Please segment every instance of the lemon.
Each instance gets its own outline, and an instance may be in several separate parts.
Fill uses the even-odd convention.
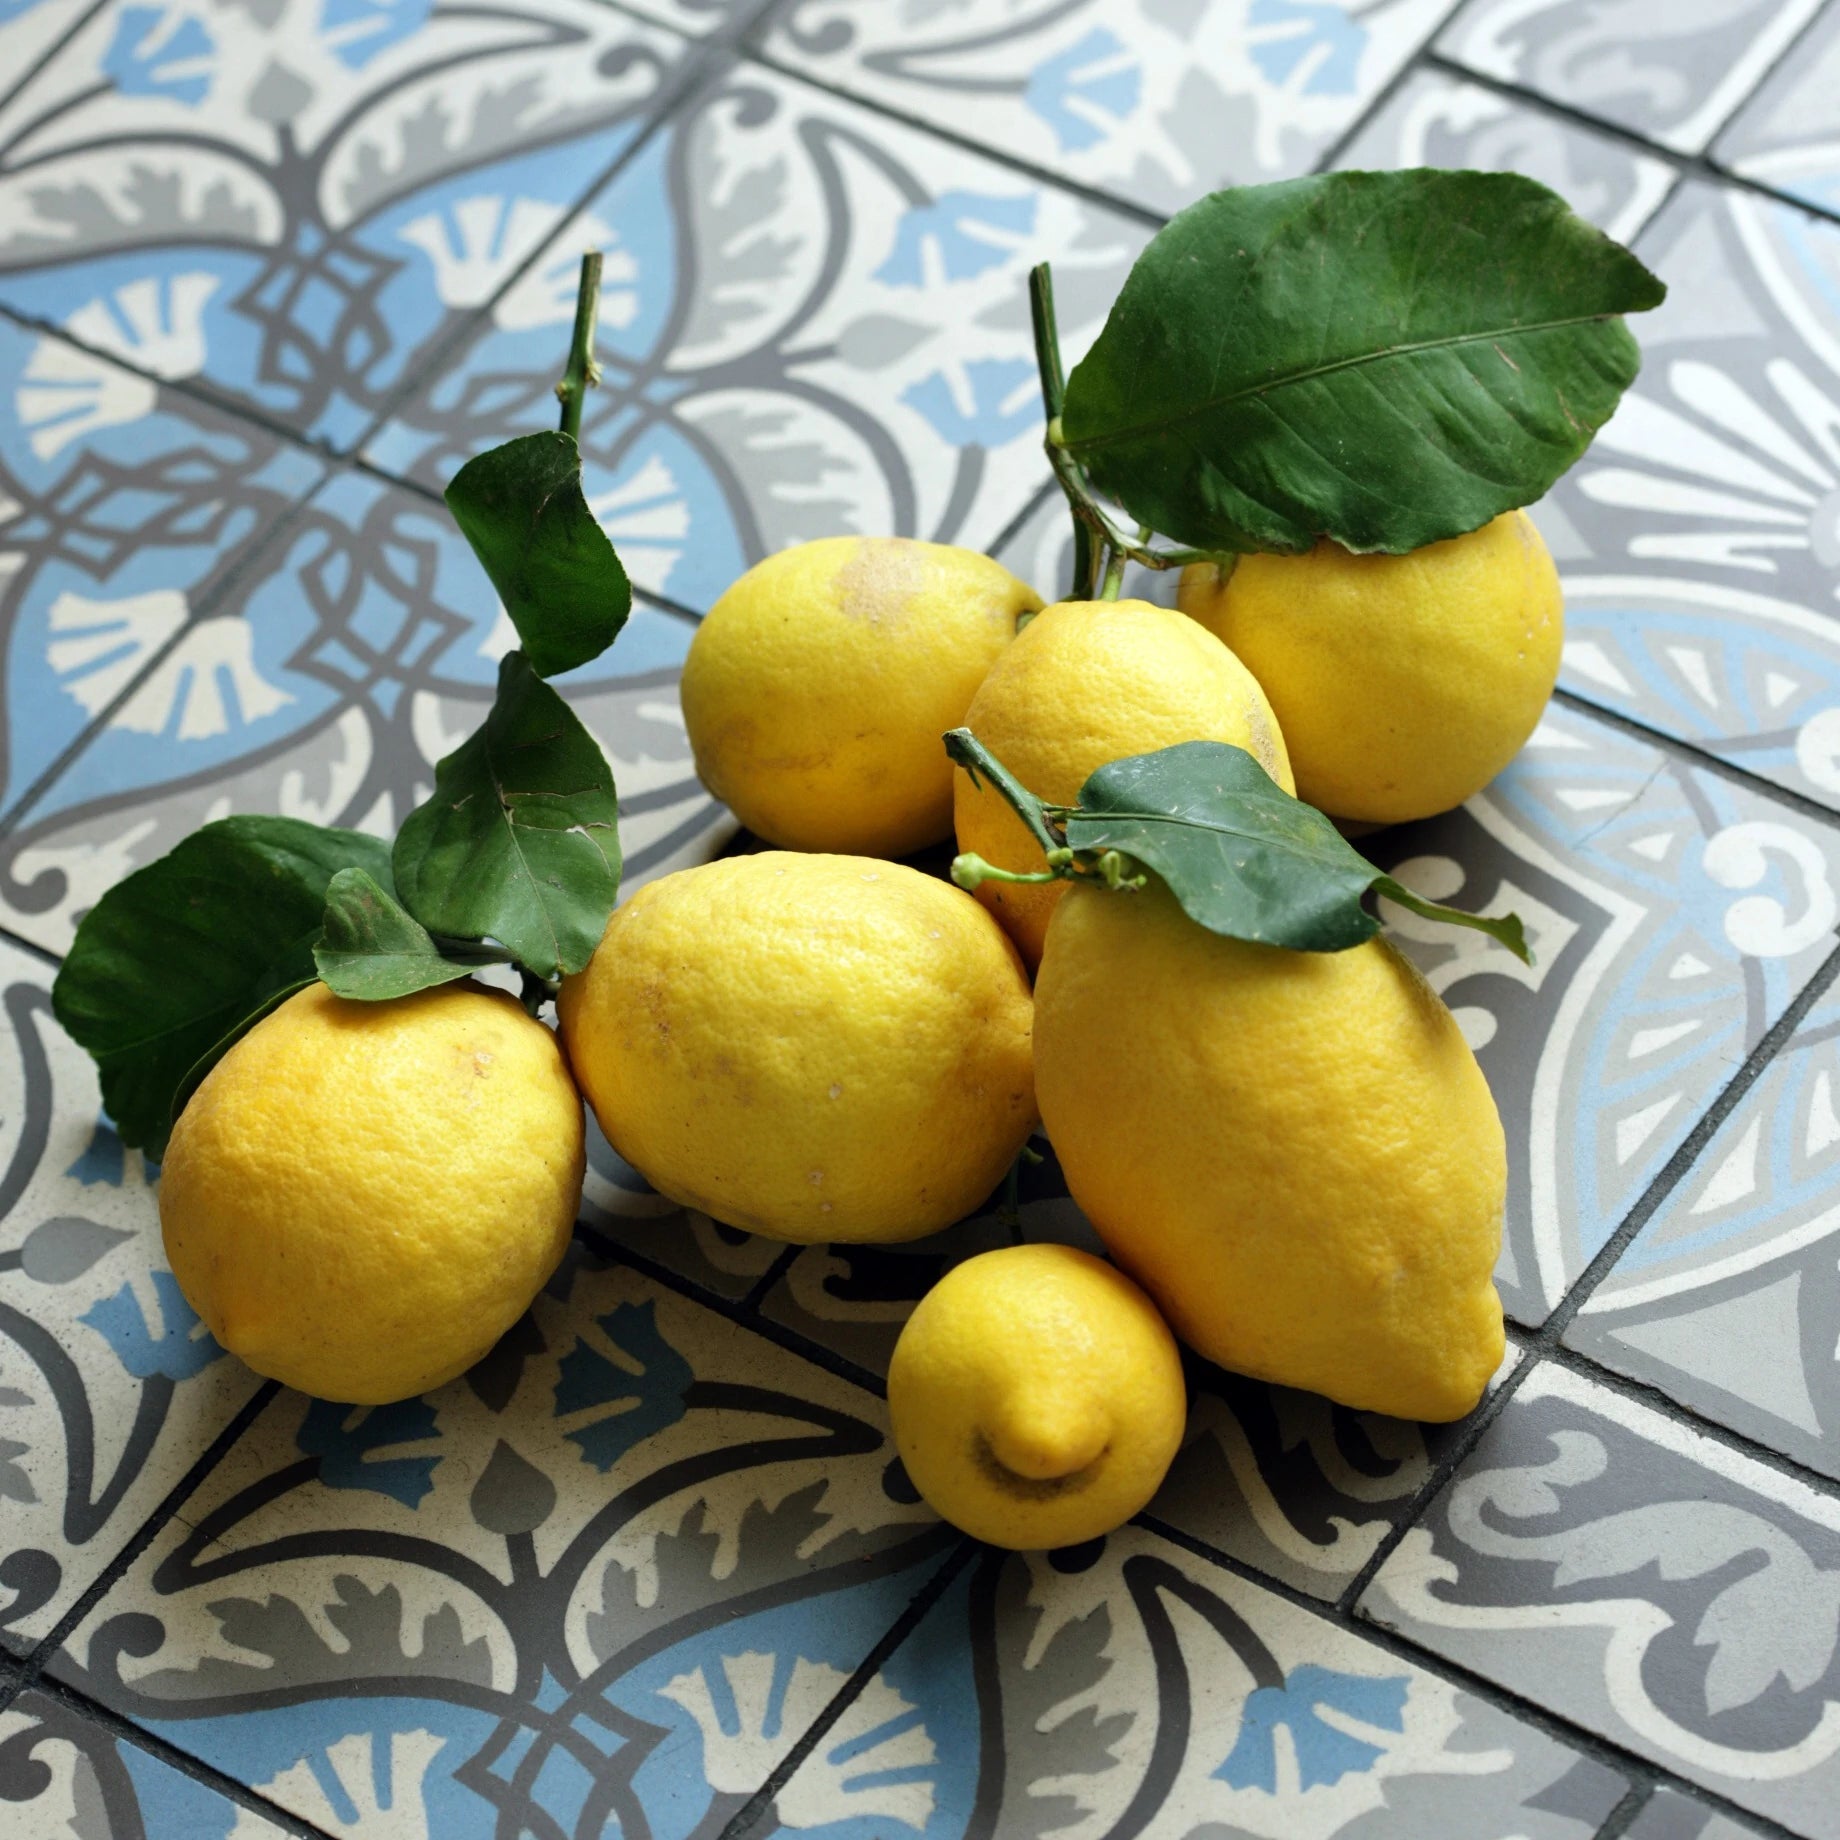
[[[900,856],[951,834],[951,771],[939,737],[960,722],[987,670],[1015,634],[1018,616],[1041,606],[1041,598],[989,558],[966,549],[902,538],[839,537],[808,542],[765,559],[739,578],[710,609],[690,646],[680,692],[696,767],[707,788],[764,840],[792,849]]]
[[[1064,1245],[1029,1244],[992,1251],[957,1265],[921,1300],[897,1342],[888,1377],[888,1404],[897,1449],[914,1485],[933,1510],[963,1531],[997,1546],[1023,1550],[1054,1548],[1097,1538],[1123,1524],[1151,1499],[1181,1444],[1186,1414],[1185,1386],[1176,1343],[1155,1307],[1136,1284],[1100,1259]]]
[[[1506,1183],[1504,1135],[1488,1086],[1450,1013],[1410,964],[1382,939],[1326,955],[1227,941],[1193,923],[1157,882],[1137,893],[1075,887],[1056,913],[1037,985],[1036,1072],[1043,1118],[1071,1191],[1115,1258],[1156,1298],[1179,1336],[1219,1365],[1377,1412],[1441,1422],[1470,1411],[1504,1354],[1503,1322],[1491,1275],[1500,1247]]]
[[[1091,772],[1110,761],[1201,738],[1245,747],[1286,791],[1294,789],[1284,739],[1260,686],[1229,649],[1179,613],[1140,601],[1059,602],[1034,618],[992,668],[966,713],[965,724],[1028,789],[1050,803],[1071,804]],[[1041,850],[1000,794],[959,771],[954,789],[958,847],[1004,869],[1027,872],[1043,868]],[[986,881],[978,891],[1033,967],[1037,962],[1061,886],[1015,886]]]
[[[1224,576],[1210,563],[1185,569],[1178,594],[1180,607],[1231,647],[1261,684],[1282,726],[1300,798],[1339,818],[1385,824],[1427,817],[1460,804],[1504,768],[1533,731],[1557,679],[1563,634],[1563,600],[1557,572],[1539,532],[1525,513],[1514,511],[1467,535],[1399,556],[1355,555],[1326,540],[1304,555],[1245,555]]]
[[[387,1002],[345,1001],[318,983],[293,996],[234,1046],[203,1080],[174,1127],[160,1181],[160,1217],[168,1260],[184,1295],[218,1341],[258,1372],[325,1399],[376,1405],[443,1385],[482,1357],[525,1310],[566,1250],[584,1178],[582,1107],[552,1035],[508,997],[469,985],[448,986]]]
[[[907,867],[862,857],[763,852],[687,869],[644,886],[614,914],[589,968],[563,983],[560,1006],[565,1041],[577,1076],[611,1145],[669,1199],[735,1226],[793,1241],[912,1239],[966,1215],[996,1187],[1034,1126],[1030,990],[1016,955],[990,917],[965,893]]]

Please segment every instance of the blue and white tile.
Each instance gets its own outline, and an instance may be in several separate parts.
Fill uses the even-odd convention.
[[[214,596],[269,529],[318,482],[324,468],[304,450],[53,337],[0,322],[0,632],[4,632],[4,684],[0,696],[0,810],[12,807]],[[141,705],[131,700],[121,717],[130,727],[143,721]]]
[[[880,1840],[898,1831],[925,1840],[1121,1832],[1227,1840],[1425,1840],[1425,1835],[1518,1835],[1524,1840],[1588,1840],[1627,1789],[1619,1774],[1399,1657],[1147,1532],[1131,1530],[1058,1554],[1018,1556],[983,1548],[789,1778],[749,1837],[789,1828],[827,1840]]]
[[[337,446],[349,447],[454,328],[486,304],[637,134],[683,51],[682,38],[591,0],[526,0],[517,8],[436,7],[427,0],[275,0],[238,8],[203,0],[109,0],[0,112],[0,301],[158,379],[190,379]]]
[[[1757,1831],[1697,1802],[1674,1790],[1663,1788],[1657,1790],[1626,1830],[1627,1840],[1758,1840]]]
[[[212,1341],[179,1292],[160,1245],[153,1174],[101,1116],[95,1069],[51,1018],[48,967],[9,946],[0,945],[0,1168],[0,1525],[0,1642],[22,1652],[46,1637],[256,1391],[258,1379]]]
[[[1522,173],[1552,187],[1578,212],[1620,241],[1631,242],[1666,198],[1675,181],[1675,168],[1666,160],[1475,83],[1464,82],[1434,68],[1416,70],[1368,120],[1336,158],[1341,169],[1390,170],[1422,166]]]
[[[291,1831],[233,1801],[209,1784],[183,1772],[53,1696],[31,1690],[0,1713],[0,1828],[21,1840],[284,1840]]]
[[[1560,567],[1568,598],[1564,683],[1580,695],[1720,754],[1760,776],[1840,807],[1840,345],[1832,309],[1840,281],[1840,227],[1752,195],[1692,182],[1673,198],[1639,242],[1639,251],[1670,285],[1669,302],[1633,323],[1644,352],[1644,371],[1585,457],[1535,511]]]
[[[551,423],[554,383],[570,317],[577,252],[590,243],[607,251],[598,345],[603,385],[588,397],[582,433],[589,497],[637,583],[699,612],[757,558],[796,541],[841,532],[907,534],[983,548],[1022,510],[1042,476],[1040,407],[1025,291],[1029,267],[1053,259],[1069,359],[1094,335],[1147,232],[1129,220],[776,73],[744,65],[701,94],[556,236],[535,268],[493,308],[488,327],[382,430],[366,451],[383,470],[437,489],[479,447]]]
[[[1299,176],[1346,130],[1450,12],[1450,0],[1049,0],[968,0],[950,7],[890,6],[879,0],[799,0],[776,17],[766,50],[784,63],[865,98],[1157,213],[1170,214],[1217,187]]]
[[[1784,63],[1760,87],[1716,142],[1712,157],[1723,167],[1778,190],[1790,193],[1829,213],[1840,213],[1840,119],[1832,101],[1840,89],[1840,9],[1828,4]]]
[[[1840,1822],[1840,1499],[1741,1454],[1652,1409],[1547,1362],[1530,1374],[1420,1524],[1407,1532],[1363,1598],[1363,1612],[1432,1651],[1813,1840],[1835,1840]]]
[[[1422,894],[1491,912],[1517,910],[1526,922],[1536,961],[1525,967],[1484,935],[1458,932],[1383,906],[1389,927],[1455,1012],[1486,1073],[1505,1122],[1510,1167],[1506,1235],[1497,1281],[1512,1317],[1537,1325],[1565,1295],[1691,1129],[1833,949],[1840,912],[1840,832],[1586,715],[1553,704],[1516,762],[1459,811],[1363,839],[1364,852]]]
[[[1831,989],[1813,1008],[1592,1294],[1566,1332],[1566,1344],[1813,1468],[1840,1479],[1840,1207],[1835,1206],[1840,1165],[1840,1118],[1835,1105],[1840,1072],[1840,994]]]
[[[465,1378],[418,1401],[360,1410],[281,1394],[52,1661],[53,1674],[218,1767],[304,1820],[346,1835],[477,1840],[508,1831],[718,1833],[818,1715],[958,1542],[915,1501],[895,1463],[880,1402],[673,1292],[576,1252],[497,1351]]]
[[[50,52],[64,35],[81,22],[86,12],[105,0],[9,0],[0,10],[0,73],[0,105],[32,74],[35,65]]]
[[[230,592],[184,627],[155,669],[19,816],[0,846],[0,922],[52,952],[66,950],[77,919],[117,879],[167,851],[197,825],[232,812],[271,812],[388,835],[431,790],[434,764],[479,726],[493,695],[497,659],[515,638],[487,579],[444,508],[404,488],[351,472],[334,477],[239,574]],[[558,682],[611,759],[621,796],[627,887],[712,853],[734,828],[695,779],[675,687],[692,628],[682,617],[640,604],[609,654]]]
[[[1700,152],[1791,45],[1824,0],[1685,0],[1659,9],[1649,0],[1469,0],[1436,41],[1439,51],[1471,69],[1551,98],[1681,152]]]

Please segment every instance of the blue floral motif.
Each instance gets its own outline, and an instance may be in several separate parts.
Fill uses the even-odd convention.
[[[1038,66],[1029,78],[1023,93],[1028,106],[1052,128],[1063,151],[1083,151],[1107,139],[1107,130],[1094,119],[1096,112],[1124,122],[1138,107],[1141,97],[1141,69],[1134,63],[1116,69],[1093,71],[1092,66],[1115,57],[1126,49],[1111,32],[1099,27],[1086,33],[1077,43]]]
[[[660,1333],[651,1301],[640,1304],[622,1304],[596,1321],[612,1342],[641,1368],[637,1375],[622,1369],[581,1339],[559,1365],[554,1412],[557,1418],[597,1406],[622,1407],[566,1434],[594,1467],[605,1474],[640,1442],[681,1421],[687,1410],[685,1396],[694,1380],[693,1369]]]
[[[937,371],[905,390],[902,400],[918,411],[942,438],[957,446],[999,447],[1023,433],[1039,419],[1039,405],[1026,388],[1035,376],[1032,366],[1020,360],[972,360],[962,367],[971,387],[973,405],[969,413],[962,409],[948,377]]]
[[[127,1284],[95,1304],[79,1319],[102,1335],[128,1372],[141,1380],[161,1376],[174,1381],[190,1378],[221,1357],[224,1350],[207,1334],[198,1334],[199,1319],[186,1302],[172,1273],[155,1267],[150,1275],[158,1297],[162,1327],[157,1335],[149,1325],[133,1288]]]
[[[363,1411],[354,1423],[347,1423],[356,1408],[322,1400],[312,1401],[295,1441],[303,1454],[320,1457],[319,1480],[329,1488],[373,1491],[392,1497],[406,1507],[416,1509],[433,1487],[432,1477],[441,1455],[377,1457],[372,1453],[402,1445],[422,1442],[440,1436],[435,1411],[425,1400],[412,1399]]]
[[[1277,1790],[1275,1731],[1280,1725],[1289,1729],[1302,1789],[1333,1784],[1349,1774],[1369,1769],[1383,1755],[1380,1748],[1326,1723],[1319,1714],[1321,1706],[1342,1712],[1370,1727],[1402,1732],[1409,1677],[1367,1677],[1305,1663],[1288,1674],[1282,1686],[1257,1688],[1247,1699],[1234,1749],[1212,1775],[1237,1789]]]
[[[424,26],[432,11],[432,0],[321,0],[321,34],[340,61],[353,70],[361,68],[386,49],[410,37]]]
[[[115,1187],[121,1187],[125,1173],[125,1151],[118,1134],[105,1114],[98,1117],[87,1146],[63,1173],[87,1186],[100,1183]]]
[[[1275,35],[1255,38],[1250,51],[1267,79],[1280,84],[1291,78],[1307,60],[1315,60],[1301,89],[1311,95],[1353,95],[1357,89],[1360,61],[1368,40],[1368,30],[1341,6],[1320,0],[1253,0],[1249,17],[1253,28],[1275,26],[1289,28]]]
[[[160,95],[193,107],[202,102],[211,88],[207,64],[215,55],[217,45],[204,25],[195,18],[183,18],[170,33],[161,31],[168,17],[160,7],[136,5],[123,8],[119,16],[114,37],[102,61],[103,69],[121,95]]]
[[[910,208],[897,223],[893,248],[874,276],[890,286],[919,288],[931,284],[925,255],[929,244],[936,249],[944,280],[955,281],[973,278],[1009,261],[1018,243],[1034,231],[1037,201],[1033,195],[989,195],[952,188],[931,203]]]

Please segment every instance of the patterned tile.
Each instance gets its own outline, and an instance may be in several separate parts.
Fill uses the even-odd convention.
[[[1506,1124],[1510,1177],[1506,1241],[1496,1277],[1511,1316],[1537,1325],[1560,1300],[1708,1106],[1832,949],[1840,907],[1840,834],[1594,720],[1554,705],[1515,764],[1458,812],[1363,839],[1366,854],[1423,894],[1490,911],[1517,910],[1527,922],[1537,961],[1524,968],[1490,940],[1386,911],[1395,934],[1454,1010],[1488,1077]]]
[[[245,1808],[49,1695],[28,1691],[0,1715],[0,1831],[27,1840],[280,1840],[288,1831]]]
[[[1370,1587],[1362,1611],[1443,1655],[1814,1840],[1840,1835],[1840,1501],[1750,1460],[1659,1414],[1548,1363],[1530,1375],[1420,1525],[1409,1531]]]
[[[777,17],[766,48],[788,64],[884,105],[1154,211],[1169,214],[1215,188],[1303,174],[1361,113],[1450,10],[1451,0],[1077,0],[969,0],[953,6],[889,6],[882,0],[800,0]]]
[[[1430,70],[1418,70],[1379,108],[1337,158],[1339,168],[1388,170],[1419,166],[1518,172],[1548,184],[1583,215],[1621,241],[1631,241],[1664,200],[1674,181],[1674,169],[1667,161],[1632,150],[1625,142],[1589,131],[1528,104],[1512,101],[1498,92]]]
[[[774,0],[611,0],[624,10],[664,24],[690,36],[704,36],[719,30],[743,26],[755,15],[774,4]]]
[[[1828,4],[1782,66],[1768,78],[1716,142],[1714,157],[1720,164],[1830,212],[1840,211],[1840,125],[1832,101],[1840,85],[1840,10]]]
[[[4,103],[63,36],[83,19],[86,13],[107,0],[13,0],[0,15],[0,103]]]
[[[1764,76],[1822,4],[1822,0],[1687,0],[1659,9],[1646,0],[1469,0],[1438,40],[1438,50],[1470,68],[1545,95],[1683,152],[1699,152]]]
[[[1681,1793],[1664,1788],[1657,1791],[1626,1831],[1627,1840],[1756,1840],[1756,1831],[1697,1803]]]
[[[163,1257],[149,1172],[100,1117],[95,1070],[50,1018],[48,969],[9,946],[0,945],[0,1004],[6,1012],[0,1052],[0,1370],[0,1642],[22,1652],[47,1635],[257,1389],[257,1378],[212,1342],[180,1295]]]
[[[0,921],[53,952],[66,949],[78,915],[122,875],[168,850],[196,825],[227,813],[269,811],[388,834],[432,786],[432,765],[477,726],[491,700],[497,658],[513,639],[488,582],[445,510],[416,493],[353,472],[333,478],[202,618],[191,621],[158,669],[18,819],[0,847]],[[691,628],[679,616],[640,606],[608,657],[559,681],[612,760],[622,799],[628,885],[709,853],[734,826],[694,780],[675,687]]]
[[[473,1840],[507,1832],[716,1834],[760,1784],[956,1544],[903,1484],[878,1401],[675,1294],[574,1253],[524,1322],[468,1377],[418,1402],[358,1411],[282,1394],[53,1661],[53,1671],[321,1827],[370,1839],[399,1834]]]
[[[1157,1520],[1318,1598],[1337,1600],[1407,1514],[1444,1454],[1466,1433],[1466,1423],[1427,1425],[1347,1410],[1317,1395],[1264,1384],[1194,1361],[1190,1371],[1194,1383],[1185,1444],[1148,1511]],[[1520,1351],[1511,1343],[1493,1385],[1499,1385],[1520,1361]]]
[[[604,386],[589,397],[582,432],[591,499],[639,583],[699,611],[759,556],[805,538],[847,530],[909,534],[982,546],[999,534],[1042,478],[1041,423],[1026,299],[1026,269],[1052,257],[1069,354],[1091,338],[1146,234],[1140,226],[764,69],[741,68],[701,95],[558,235],[538,274],[561,274],[589,242],[609,252],[598,343]],[[493,311],[491,326],[380,434],[367,451],[384,470],[438,487],[478,447],[551,420],[562,298],[551,291],[548,317],[526,308],[522,283]]]
[[[1644,351],[1643,373],[1589,453],[1536,511],[1566,580],[1567,636],[1563,682],[1581,695],[1716,752],[1762,776],[1840,807],[1840,352],[1832,306],[1840,282],[1840,228],[1749,195],[1693,183],[1673,198],[1637,246],[1670,284],[1669,303],[1635,323]]]
[[[1607,1366],[1661,1388],[1696,1410],[1840,1479],[1840,1207],[1835,1206],[1840,1120],[1835,1111],[1836,1074],[1840,1074],[1840,992],[1830,991],[1814,1008],[1574,1319],[1564,1340]]]
[[[0,112],[0,300],[160,379],[190,378],[341,447],[353,443],[450,330],[487,302],[634,136],[683,47],[681,38],[590,0],[521,0],[517,9],[431,5],[429,0],[273,0],[237,7],[206,0],[110,0]],[[572,275],[532,276],[512,309],[542,320]]]
[[[0,322],[0,634],[4,635],[0,809],[13,805],[219,589],[256,539],[315,484],[324,469],[304,451],[57,339]],[[152,710],[139,695],[117,717],[125,733],[146,735]]]
[[[878,1840],[900,1830],[928,1840],[1117,1833],[1188,1835],[1194,1840],[1425,1840],[1426,1835],[1518,1835],[1524,1840],[1587,1840],[1627,1788],[1621,1777],[1451,1685],[1148,1533],[1132,1530],[1048,1557],[982,1551],[787,1781],[752,1840],[775,1824],[826,1840]]]

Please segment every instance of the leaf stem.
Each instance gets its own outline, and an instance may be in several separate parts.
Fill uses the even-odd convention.
[[[1065,376],[1059,340],[1050,263],[1043,262],[1031,270],[1028,281],[1033,335],[1046,424],[1049,455],[1056,453],[1060,417],[1065,399]],[[1078,504],[1071,504],[1074,542],[1072,596],[1090,599],[1096,574],[1096,558],[1092,528],[1082,517]]]
[[[578,442],[586,390],[600,381],[601,372],[594,356],[595,329],[603,259],[600,250],[586,251],[582,257],[574,324],[566,370],[554,388],[561,405],[560,430]]]
[[[948,756],[970,774],[975,787],[984,779],[1011,805],[1051,862],[1066,849],[1065,838],[1056,832],[1045,816],[1043,802],[1021,785],[970,730],[962,727],[949,731],[943,738]],[[1044,879],[1060,879],[1053,875]]]
[[[543,1005],[556,997],[560,985],[520,966],[521,982],[520,1000],[528,1014],[535,1018],[539,1017]]]
[[[1058,865],[1046,871],[1029,873],[1010,871],[990,863],[976,853],[963,853],[954,858],[950,871],[952,881],[967,892],[974,892],[987,881],[1006,885],[1045,885],[1068,878]],[[1053,853],[1071,862],[1072,853],[1063,849]]]
[[[1097,598],[1103,601],[1115,601],[1119,598],[1122,588],[1127,558],[1122,550],[1108,545],[1106,563],[1103,579]]]

